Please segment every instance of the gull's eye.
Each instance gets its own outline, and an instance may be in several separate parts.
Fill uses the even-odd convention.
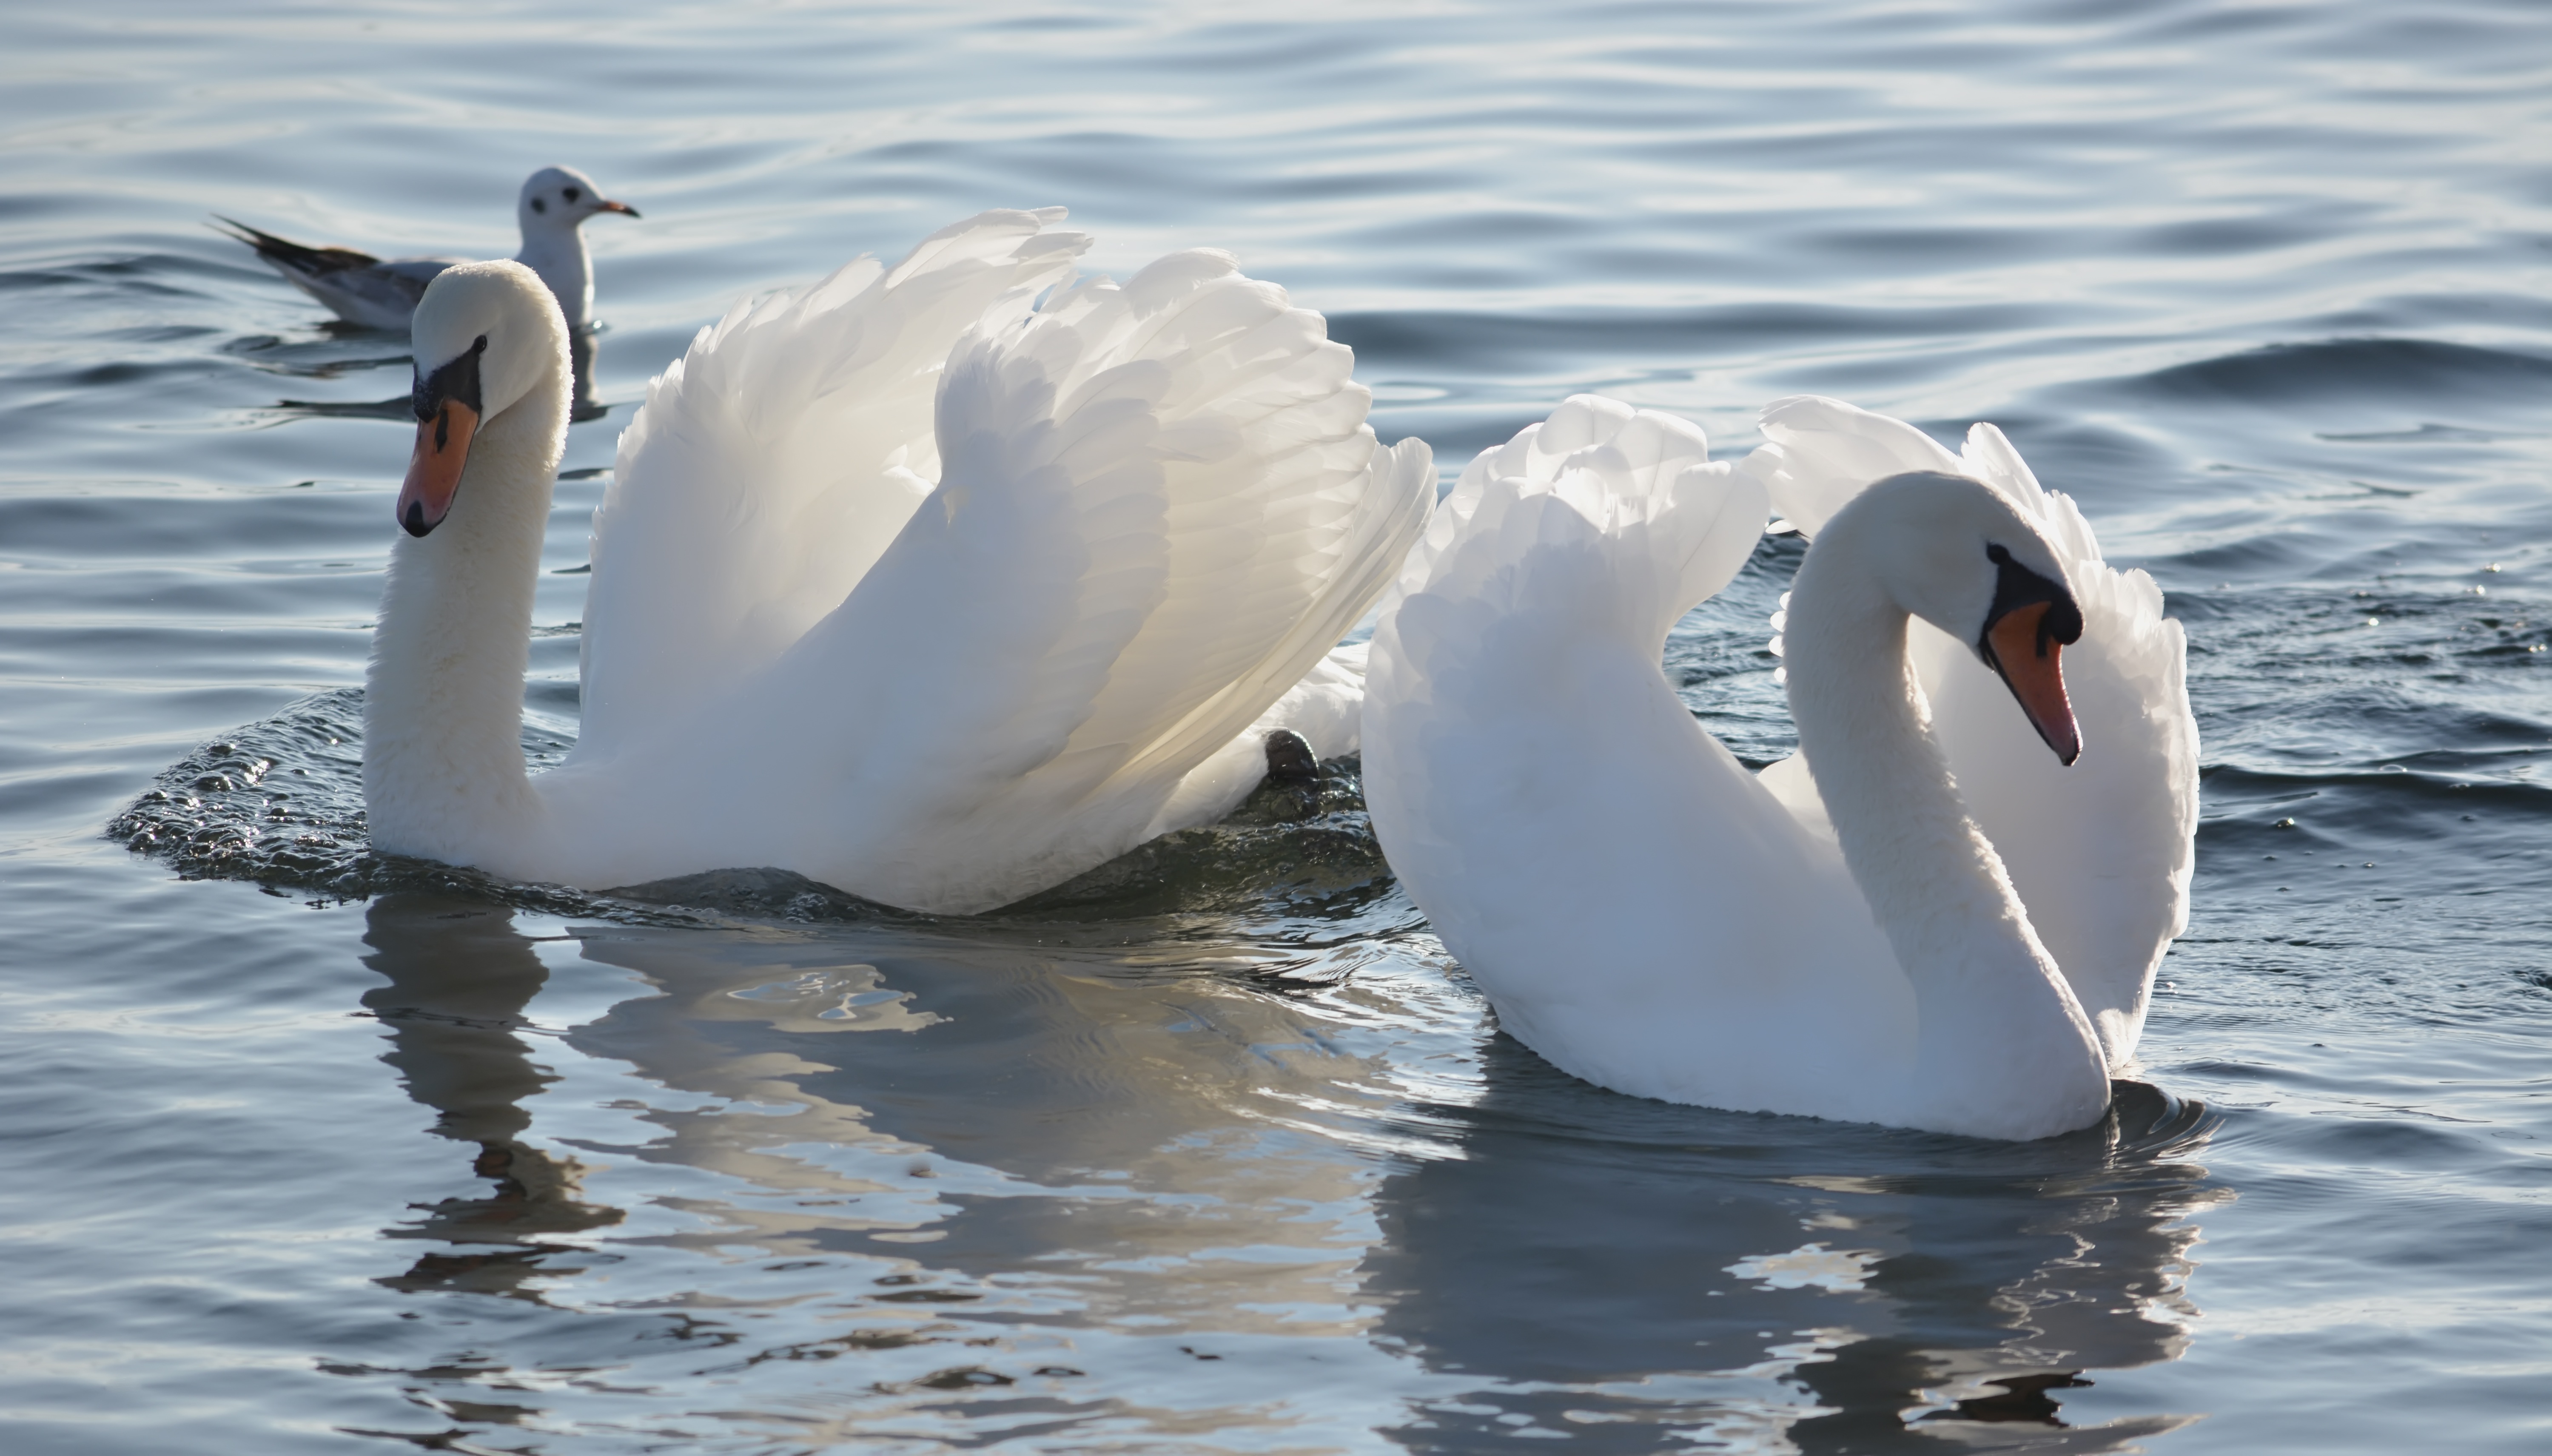
[[[563,189],[563,196],[568,203],[575,203],[581,199],[581,189],[572,185]]]
[[[531,199],[530,205],[535,212],[546,214],[546,203],[544,199],[536,196]]]

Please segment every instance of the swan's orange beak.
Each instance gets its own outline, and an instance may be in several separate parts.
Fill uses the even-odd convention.
[[[2064,765],[2071,766],[2078,759],[2081,747],[2078,727],[2068,698],[2061,668],[2062,645],[2047,619],[2055,603],[2043,600],[2016,606],[1991,623],[1985,631],[1986,661],[1997,671],[2033,726]]]
[[[397,520],[410,535],[422,538],[448,515],[480,416],[476,409],[456,398],[438,400],[435,414],[419,421],[412,459],[396,503]]]

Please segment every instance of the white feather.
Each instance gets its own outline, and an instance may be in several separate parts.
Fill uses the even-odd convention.
[[[2041,490],[1998,432],[1980,426],[1962,461],[1906,425],[1827,401],[1784,401],[1765,412],[1766,446],[1739,468],[1709,464],[1697,429],[1610,401],[1581,396],[1469,467],[1404,567],[1376,633],[1363,712],[1364,784],[1378,834],[1403,882],[1516,1035],[1562,1069],[1614,1090],[1681,1101],[2022,1138],[2096,1120],[2112,1066],[2131,1054],[2153,966],[2183,919],[2194,803],[2194,733],[2180,680],[2180,639],[2148,579],[2107,570],[2077,510]],[[1663,634],[1684,611],[1728,581],[1754,547],[1768,506],[1815,534],[1836,527],[1781,615],[1804,741],[1815,723],[1851,815],[1835,815],[1803,758],[1751,775],[1694,722],[1659,670]],[[2080,767],[2063,769],[1988,671],[1921,615],[1981,625],[1994,581],[1988,540],[2074,581],[2088,625],[2063,662],[2092,742]],[[1938,730],[1936,747],[1892,637],[1908,619]],[[1922,478],[1859,500],[1874,481],[1911,472]]]
[[[2035,524],[2058,553],[2085,622],[2082,639],[2064,653],[2064,676],[2083,737],[2083,757],[2069,769],[2049,756],[2001,683],[1967,646],[1920,620],[1912,624],[1910,649],[1940,741],[1970,812],[2000,854],[2036,928],[2094,1024],[2111,1067],[2126,1068],[2140,1038],[2154,974],[2171,941],[2185,929],[2197,807],[2197,734],[2184,683],[2185,637],[2180,623],[2163,617],[2163,593],[2148,573],[2107,567],[2088,523],[2070,496],[2045,490],[1999,428],[1975,424],[1957,458],[1910,425],[1830,399],[1799,395],[1763,410],[1764,444],[1739,468],[1772,484],[1775,508],[1813,534],[1841,504],[1875,479],[1908,470],[1941,469],[1984,480]]]
[[[944,912],[988,909],[1071,877],[1158,833],[1224,813],[1256,782],[1247,760],[1285,703],[1333,746],[1353,673],[1322,660],[1375,598],[1426,519],[1433,473],[1424,443],[1376,444],[1346,349],[1327,341],[1321,319],[1213,252],[1173,254],[1120,285],[1069,276],[1085,242],[1049,212],[988,214],[935,235],[892,270],[858,262],[803,293],[738,306],[651,387],[597,518],[585,629],[584,737],[562,766],[532,780],[542,812],[429,851],[512,876],[605,888],[719,867],[774,866],[888,902]],[[486,737],[488,724],[454,723],[450,735]],[[456,558],[451,591],[472,589]]]

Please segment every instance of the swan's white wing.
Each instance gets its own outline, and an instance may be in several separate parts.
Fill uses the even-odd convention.
[[[1933,707],[1935,728],[1977,821],[2002,854],[2043,942],[2053,952],[2097,1031],[2112,1067],[2124,1066],[2140,1039],[2153,977],[2171,941],[2185,929],[2197,808],[2197,734],[2184,683],[2185,640],[2180,622],[2163,617],[2163,593],[2146,572],[2110,569],[2077,505],[2063,493],[2044,491],[1998,429],[1978,423],[1966,443],[1964,472],[1987,480],[2032,514],[2059,554],[2085,621],[2081,640],[2064,652],[2064,673],[2085,748],[2070,770],[2056,761],[2016,710],[2004,685],[1967,649],[1927,625],[1912,653]]]
[[[937,402],[942,480],[844,601],[791,651],[744,716],[785,725],[783,762],[807,764],[796,818],[821,826],[791,867],[857,892],[924,909],[971,910],[999,905],[1094,866],[1146,838],[1183,780],[1307,675],[1379,593],[1425,519],[1433,473],[1423,442],[1382,449],[1364,422],[1369,393],[1348,378],[1353,357],[1276,287],[1241,276],[1227,255],[1200,251],[1162,259],[1123,285],[1090,281],[1054,296],[1024,323],[984,329],[952,353]]]
[[[2170,941],[2185,928],[2196,810],[2196,730],[2184,687],[2184,638],[2180,624],[2163,616],[2161,590],[2143,571],[2119,572],[2105,565],[2090,527],[2071,498],[2044,489],[1998,428],[1979,423],[1956,459],[1910,425],[1831,400],[1805,397],[1777,401],[1762,414],[1767,444],[1740,468],[1773,483],[1776,507],[1812,531],[1867,483],[1910,469],[1946,470],[1986,481],[2036,523],[2059,554],[2086,622],[2081,641],[2064,653],[2065,677],[2085,742],[2081,759],[2069,770],[2048,752],[1995,676],[1966,646],[1924,623],[1913,623],[1911,654],[1932,709],[1933,725],[1971,811],[2003,859],[2035,926],[2095,1026],[2113,1068],[2128,1061],[2140,1035],[2154,972]],[[1814,785],[1797,774],[1781,785],[1792,794]]]
[[[1772,511],[1811,537],[1863,487],[1882,478],[1913,471],[1965,472],[1960,461],[1923,432],[1906,423],[1826,397],[1794,396],[1774,401],[1761,411],[1759,421],[1766,442],[1737,464],[1736,469],[1764,483]]]
[[[739,303],[658,378],[621,440],[613,479],[595,516],[583,653],[584,707],[578,760],[608,756],[696,701],[719,699],[768,666],[851,591],[938,478],[931,406],[942,365],[956,340],[987,319],[1023,314],[1035,292],[1066,279],[1088,237],[1055,229],[1061,208],[1031,212],[989,212],[935,233],[891,270],[863,257],[807,290]]]
[[[1620,1091],[1711,1105],[1877,1117],[1886,1109],[1863,1094],[1900,1084],[1911,1033],[1911,995],[1835,849],[1813,836],[1690,717],[1659,670],[1662,636],[1683,611],[1730,580],[1758,540],[1766,507],[1759,483],[1708,463],[1699,431],[1680,421],[1582,396],[1465,472],[1375,636],[1364,710],[1365,788],[1376,829],[1404,884],[1498,1009],[1501,1025],[1568,1072]]]

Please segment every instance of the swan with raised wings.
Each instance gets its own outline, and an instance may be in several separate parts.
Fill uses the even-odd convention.
[[[863,258],[805,291],[738,305],[658,379],[626,433],[593,529],[579,744],[555,769],[528,775],[518,738],[534,580],[570,405],[567,327],[537,276],[516,262],[468,263],[435,277],[415,318],[417,433],[368,683],[364,780],[373,846],[532,880],[600,889],[728,867],[778,867],[880,901],[946,913],[990,909],[1071,877],[1158,834],[1227,812],[1264,774],[1266,733],[1291,727],[1324,756],[1353,749],[1359,665],[1335,645],[1389,582],[1433,501],[1425,444],[1377,445],[1347,350],[1327,340],[1323,321],[1210,250],[1167,256],[1120,285],[1073,275],[1087,241],[1048,211],[988,213],[937,233],[892,269]]]
[[[1608,1089],[1668,1100],[2025,1140],[2095,1123],[2140,1034],[2155,967],[2184,923],[2195,812],[2195,730],[2183,688],[2183,638],[2148,575],[2109,568],[2074,504],[2042,488],[1998,430],[1978,424],[1957,458],[1910,426],[1822,398],[1785,399],[1764,412],[1765,445],[1740,466],[1710,462],[1702,431],[1674,417],[1583,395],[1471,465],[1414,551],[1374,638],[1363,715],[1364,780],[1374,825],[1396,873],[1495,1007],[1500,1025],[1563,1070]],[[1753,775],[1697,724],[1659,669],[1666,632],[1736,575],[1759,539],[1769,505],[1814,537],[1777,625],[1801,753]]]

